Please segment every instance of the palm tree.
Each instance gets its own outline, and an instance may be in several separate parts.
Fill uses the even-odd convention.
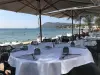
[[[87,15],[89,16],[85,16],[83,19],[83,21],[87,26],[88,24],[89,30],[90,31],[91,31],[93,20],[94,22],[94,15]]]
[[[96,17],[95,22],[95,23],[100,29],[100,16],[98,17]]]

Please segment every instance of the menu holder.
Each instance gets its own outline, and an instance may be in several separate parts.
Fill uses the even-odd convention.
[[[23,50],[28,50],[28,46],[24,45],[22,48],[19,49]]]
[[[64,59],[65,56],[69,55],[69,48],[68,47],[64,47],[63,50],[61,57],[58,59]]]
[[[25,55],[26,56],[32,56],[32,58],[34,61],[38,60],[33,53],[31,54],[27,54],[19,56],[17,58],[25,59]],[[24,57],[24,58],[23,58],[23,57]]]
[[[75,43],[72,41],[70,45],[71,47],[75,47]]]
[[[64,47],[63,49],[63,53],[61,54],[65,55],[68,55],[69,53],[69,48],[68,47]]]
[[[37,47],[34,51],[34,55],[40,55],[41,53],[40,49],[38,48]]]

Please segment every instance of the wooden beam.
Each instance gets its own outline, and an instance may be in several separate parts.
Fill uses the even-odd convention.
[[[25,5],[20,8],[15,11],[18,12],[25,8],[27,6]],[[33,2],[33,0],[30,1]],[[28,5],[29,5],[29,4],[28,3]]]
[[[68,3],[73,3],[84,4],[82,5],[87,4],[85,5],[89,4],[93,4],[91,3],[84,2],[78,1],[71,1],[67,0]],[[67,1],[65,0],[57,0],[57,1],[51,4],[52,5],[53,5],[61,1]],[[45,7],[48,5],[44,6],[44,9],[43,7],[42,11],[47,9],[51,7],[52,6]]]
[[[75,3],[84,4],[82,5],[87,4],[85,5],[90,4],[94,4],[91,2],[82,2],[81,0],[79,1],[71,1],[69,0],[69,2]]]
[[[61,0],[58,0],[54,2],[48,6],[47,6],[49,4],[47,3],[47,5],[46,6],[44,6],[44,8],[42,9],[43,12],[45,10],[51,7],[51,6],[59,2],[59,1],[61,1]],[[45,1],[45,0],[44,0]],[[46,7],[47,6],[47,7]]]
[[[37,10],[35,8],[25,3],[20,1],[21,4],[22,2],[22,4],[31,8],[35,10]]]
[[[55,7],[55,6],[51,4],[46,0],[44,0],[47,4],[54,8],[54,9],[59,10],[59,9]],[[71,16],[62,12],[61,13],[66,15],[67,16]]]
[[[28,0],[24,0],[31,5],[34,9],[38,11],[38,7],[37,9],[34,5],[31,4],[33,3],[28,1]],[[33,0],[33,1],[34,1],[35,0]]]
[[[61,18],[66,15],[62,14],[59,18]]]
[[[15,0],[11,0],[9,1],[4,1],[0,2],[0,6],[3,5],[12,3],[17,2],[19,1]]]
[[[79,16],[81,14],[85,12],[85,9],[84,9],[75,16]]]

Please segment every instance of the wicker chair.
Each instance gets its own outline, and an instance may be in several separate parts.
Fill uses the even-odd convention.
[[[63,75],[100,75],[100,71],[98,67],[93,63],[91,63],[77,67],[73,68],[71,71],[66,74]]]
[[[69,42],[69,38],[67,36],[63,36],[61,37],[62,41],[63,42]]]
[[[100,75],[100,71],[98,67],[93,63],[88,63],[90,64],[83,65],[75,68],[76,74],[77,75]]]
[[[87,48],[91,53],[96,64],[98,65],[98,55],[96,49],[97,51],[97,47],[95,46],[86,46]]]
[[[46,39],[43,39],[43,42],[52,42],[52,39],[50,38]]]
[[[0,54],[7,52],[8,52],[10,56],[10,52],[14,49],[12,46],[8,45],[9,46],[0,46]]]
[[[94,46],[86,46],[92,54],[93,57],[95,62],[96,62],[97,66],[98,64],[100,51],[100,40],[96,40],[97,44]]]

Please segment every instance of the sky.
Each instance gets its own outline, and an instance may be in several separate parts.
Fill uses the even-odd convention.
[[[21,13],[12,12],[10,11],[0,10],[0,28],[35,28],[39,27],[38,22],[38,16],[33,15],[29,14]],[[42,16],[42,24],[46,23],[47,22],[56,22],[67,23],[71,23],[71,19],[68,20],[67,18],[57,18],[46,16]]]

